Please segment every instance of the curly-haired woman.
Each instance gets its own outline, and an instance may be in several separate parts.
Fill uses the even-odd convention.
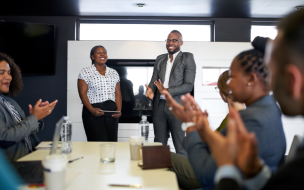
[[[57,100],[51,103],[46,101],[38,100],[34,107],[31,105],[29,105],[29,111],[30,115],[26,118],[23,111],[20,107],[12,98],[8,97],[8,95],[16,95],[20,94],[23,86],[20,69],[9,56],[3,53],[0,53],[0,146],[3,150],[3,151],[12,162],[20,158],[33,151],[40,141],[39,140],[35,133],[43,129],[43,123],[42,119],[50,114],[54,108],[57,102]]]

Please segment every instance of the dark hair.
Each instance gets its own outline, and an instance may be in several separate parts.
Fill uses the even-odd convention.
[[[143,85],[140,85],[139,87],[139,91],[144,91],[144,89]]]
[[[288,62],[292,61],[291,58],[294,57],[300,57],[301,60],[304,60],[304,54],[303,56],[304,48],[304,10],[299,10],[292,13],[285,18],[281,20],[278,26],[278,28],[281,33],[281,39],[279,47],[279,51],[277,51],[276,56],[277,61],[283,65],[282,69],[284,69],[284,67]],[[298,65],[303,68],[304,64]]]
[[[12,58],[6,54],[0,52],[0,62],[5,61],[8,63],[11,71],[12,80],[9,87],[9,94],[16,96],[20,94],[22,90],[23,86],[22,78],[21,73],[21,71],[18,65],[14,62]],[[6,93],[5,95],[7,95]]]
[[[268,75],[268,71],[266,65],[263,60],[265,49],[266,43],[269,38],[266,38],[257,36],[252,42],[253,49],[241,52],[240,54],[236,56],[237,59],[241,61],[241,65],[244,69],[245,73],[254,73],[262,80],[266,83]]]
[[[96,46],[95,46],[91,49],[90,54],[90,59],[92,60],[92,64],[94,64],[94,60],[92,59],[92,55],[94,55],[94,51],[98,48],[100,47],[104,48],[106,52],[107,52],[106,48],[104,46],[98,45]]]
[[[181,38],[182,36],[182,34],[177,30],[173,30],[169,33],[176,33],[180,34]]]
[[[230,92],[230,89],[228,85],[227,86],[227,82],[229,78],[229,72],[228,70],[224,72],[219,76],[218,80],[217,85],[221,94],[222,98],[225,102],[227,102],[227,98],[229,98],[231,96],[229,92]]]

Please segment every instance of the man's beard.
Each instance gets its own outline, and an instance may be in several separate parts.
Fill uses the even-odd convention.
[[[273,94],[275,98],[279,104],[281,110],[284,115],[290,116],[294,116],[300,114],[301,114],[299,107],[298,105],[297,107],[295,100],[293,100],[292,96],[289,92],[287,87],[286,89],[286,82],[281,78],[277,78],[276,77],[275,82],[272,87]]]
[[[168,48],[167,49],[168,53],[170,54],[174,54],[179,51],[178,50],[177,48],[170,52]]]

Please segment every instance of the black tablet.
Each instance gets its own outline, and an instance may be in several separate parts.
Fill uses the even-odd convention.
[[[104,113],[104,115],[108,115],[119,114],[122,112],[118,111],[114,111],[102,110]]]

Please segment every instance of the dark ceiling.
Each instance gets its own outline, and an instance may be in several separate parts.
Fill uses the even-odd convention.
[[[2,0],[0,15],[11,16],[147,16],[192,17],[203,17],[226,18],[280,18],[293,11],[295,6],[304,5],[304,0],[25,0]],[[136,3],[144,3],[145,7],[137,7]]]

